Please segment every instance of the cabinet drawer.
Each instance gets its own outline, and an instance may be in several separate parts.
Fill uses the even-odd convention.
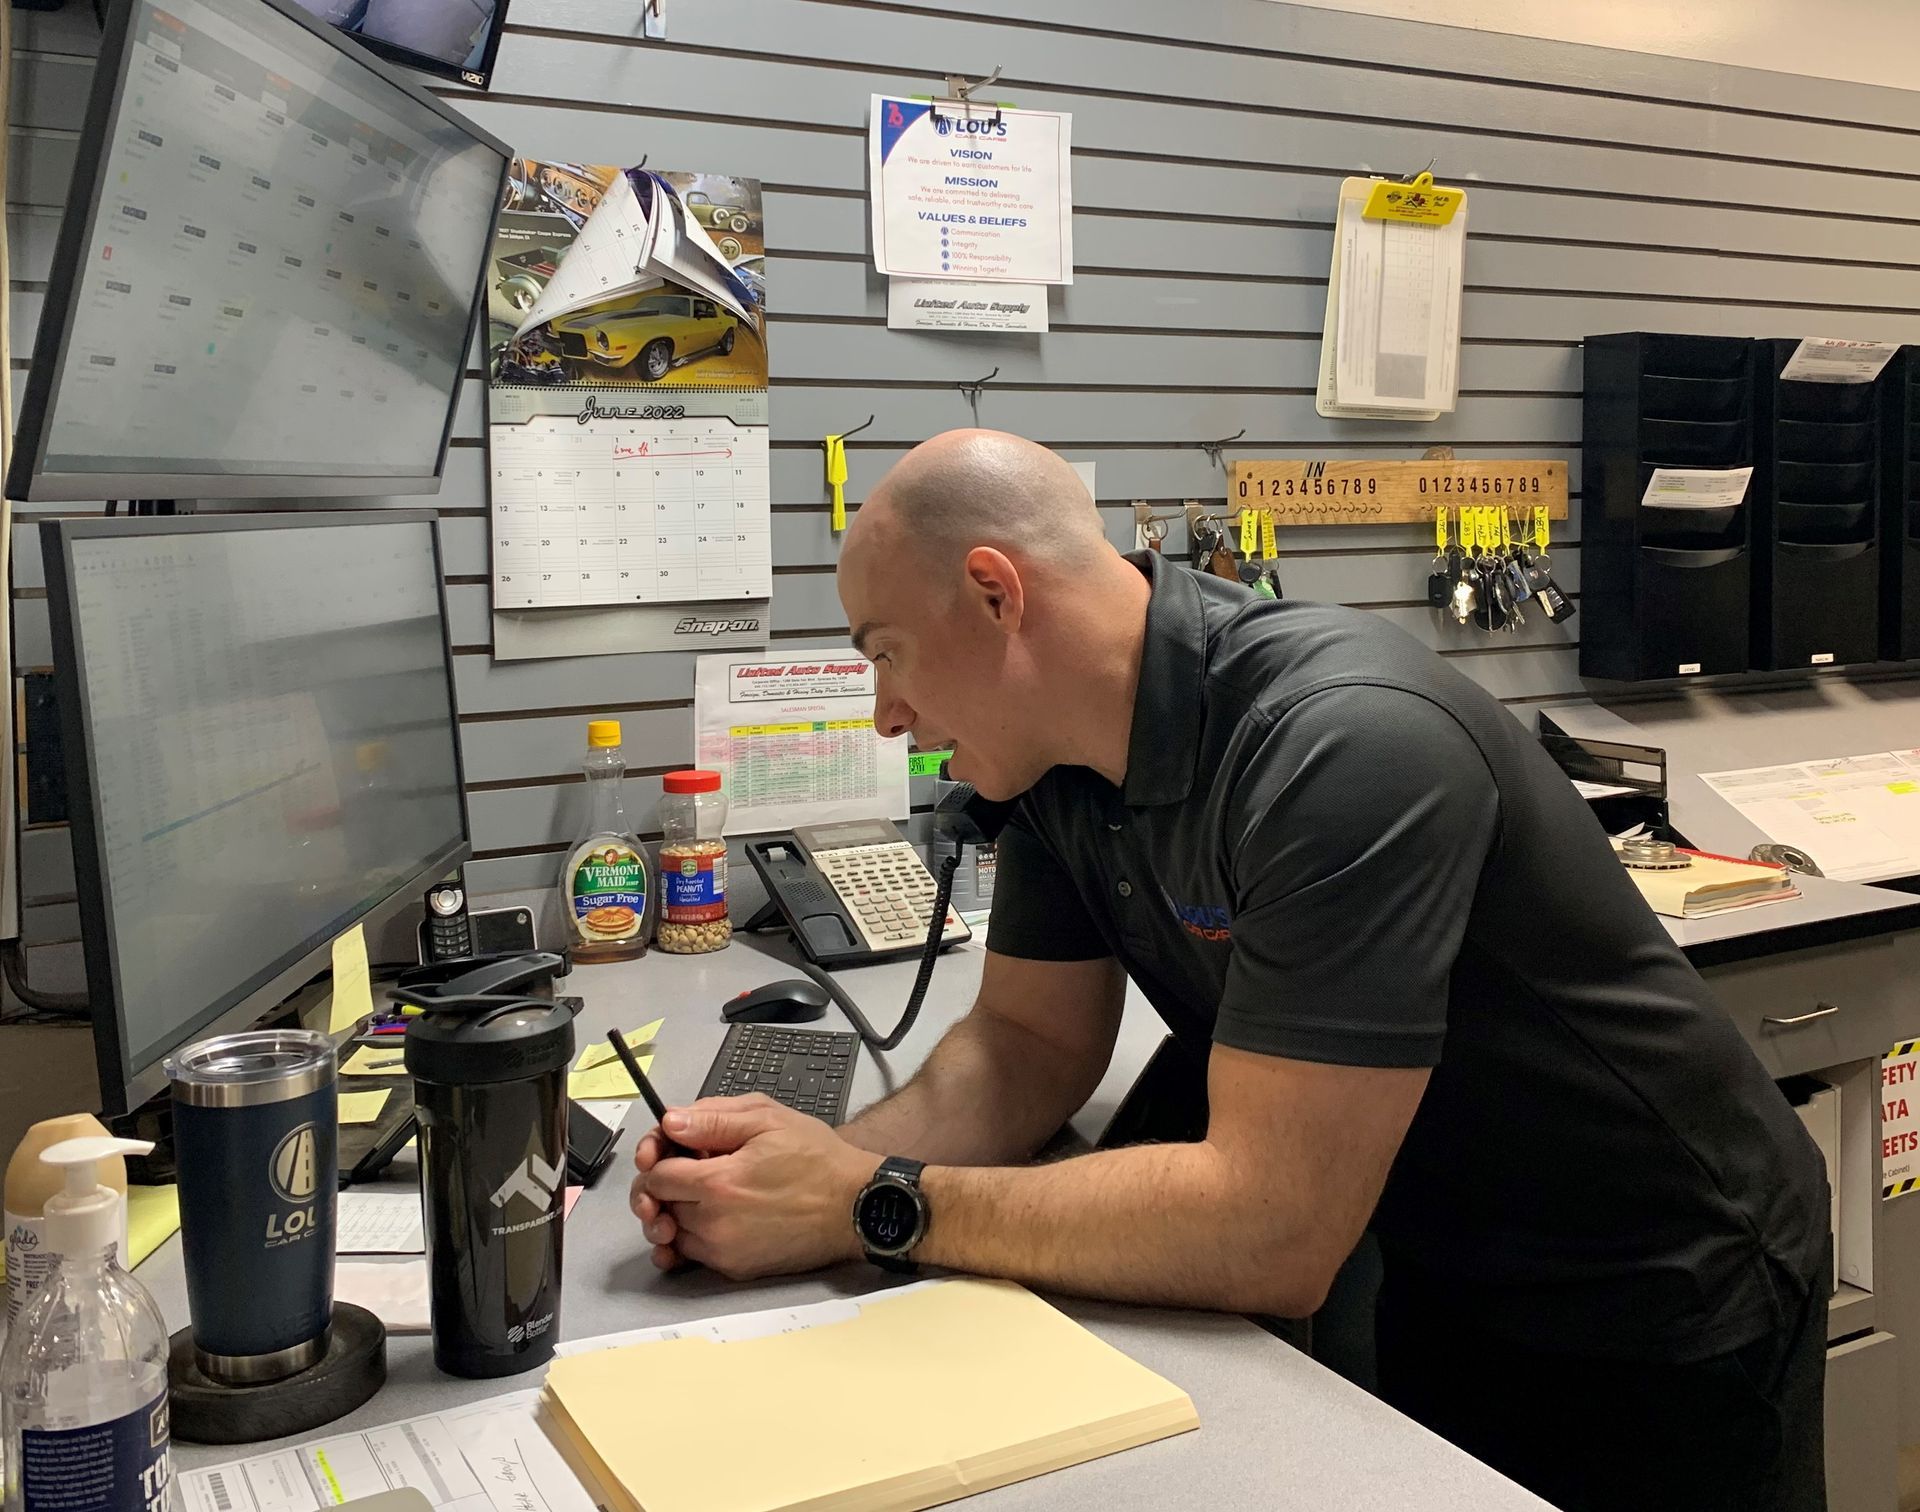
[[[1899,1500],[1896,1418],[1898,1371],[1894,1336],[1881,1332],[1831,1348],[1827,1355],[1825,1391],[1825,1443],[1826,1477],[1830,1512],[1895,1512]]]
[[[1702,976],[1774,1077],[1791,1076],[1853,1060],[1879,1057],[1900,1038],[1920,1035],[1920,934],[1910,932],[1779,954],[1707,969]]]

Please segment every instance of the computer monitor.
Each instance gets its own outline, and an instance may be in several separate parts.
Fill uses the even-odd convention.
[[[36,343],[7,484],[11,497],[49,500],[429,493],[436,490],[470,349],[493,226],[502,197],[509,150],[342,34],[285,0],[113,0]]]
[[[470,854],[436,520],[424,511],[369,510],[357,513],[48,520],[41,525],[89,1002],[104,1112],[129,1113],[164,1085],[163,1057],[183,1043],[252,1025],[328,965],[332,940],[357,921],[384,922]]]
[[[368,46],[393,61],[483,88],[489,85],[509,0],[298,0],[306,10],[360,38]]]

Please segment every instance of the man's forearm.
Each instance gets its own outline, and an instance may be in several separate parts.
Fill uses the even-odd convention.
[[[1131,1147],[1030,1168],[930,1168],[921,1175],[932,1218],[915,1258],[934,1265],[1120,1301],[1299,1316],[1315,1311],[1342,1256],[1331,1255],[1310,1218],[1249,1191],[1220,1150],[1201,1143]]]
[[[908,1156],[932,1164],[959,1166],[1004,1164],[1028,1159],[1091,1094],[1104,1067],[1062,1064],[1060,1049],[1005,1018],[976,1008],[951,1029],[912,1080],[891,1097],[867,1110],[840,1131],[846,1140],[875,1154]]]

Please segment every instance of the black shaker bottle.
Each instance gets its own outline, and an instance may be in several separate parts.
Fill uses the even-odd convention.
[[[285,1379],[317,1362],[327,1353],[334,1273],[337,1151],[336,1065],[334,1047],[326,1035],[294,1028],[234,1034],[199,1042],[166,1059],[165,1070],[172,1084],[182,1241],[196,1360],[205,1375],[233,1386]]]
[[[443,1371],[467,1377],[497,1377],[522,1372],[549,1361],[558,1338],[568,1115],[567,1076],[574,1046],[571,1012],[551,1002],[510,993],[446,994],[430,998],[405,1035],[405,1065],[414,1085],[435,1362]]]

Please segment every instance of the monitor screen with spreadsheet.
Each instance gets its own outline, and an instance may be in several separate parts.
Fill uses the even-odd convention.
[[[505,184],[505,146],[287,0],[117,0],[110,13],[38,336],[8,485],[12,498],[245,497],[431,492],[436,488],[468,360],[483,271]]]
[[[107,1112],[125,1111],[159,1086],[161,1058],[185,1042],[253,1022],[326,964],[332,940],[349,926],[410,901],[469,854],[436,521],[424,512],[380,510],[348,515],[189,516],[46,522],[42,528],[89,998]]]

